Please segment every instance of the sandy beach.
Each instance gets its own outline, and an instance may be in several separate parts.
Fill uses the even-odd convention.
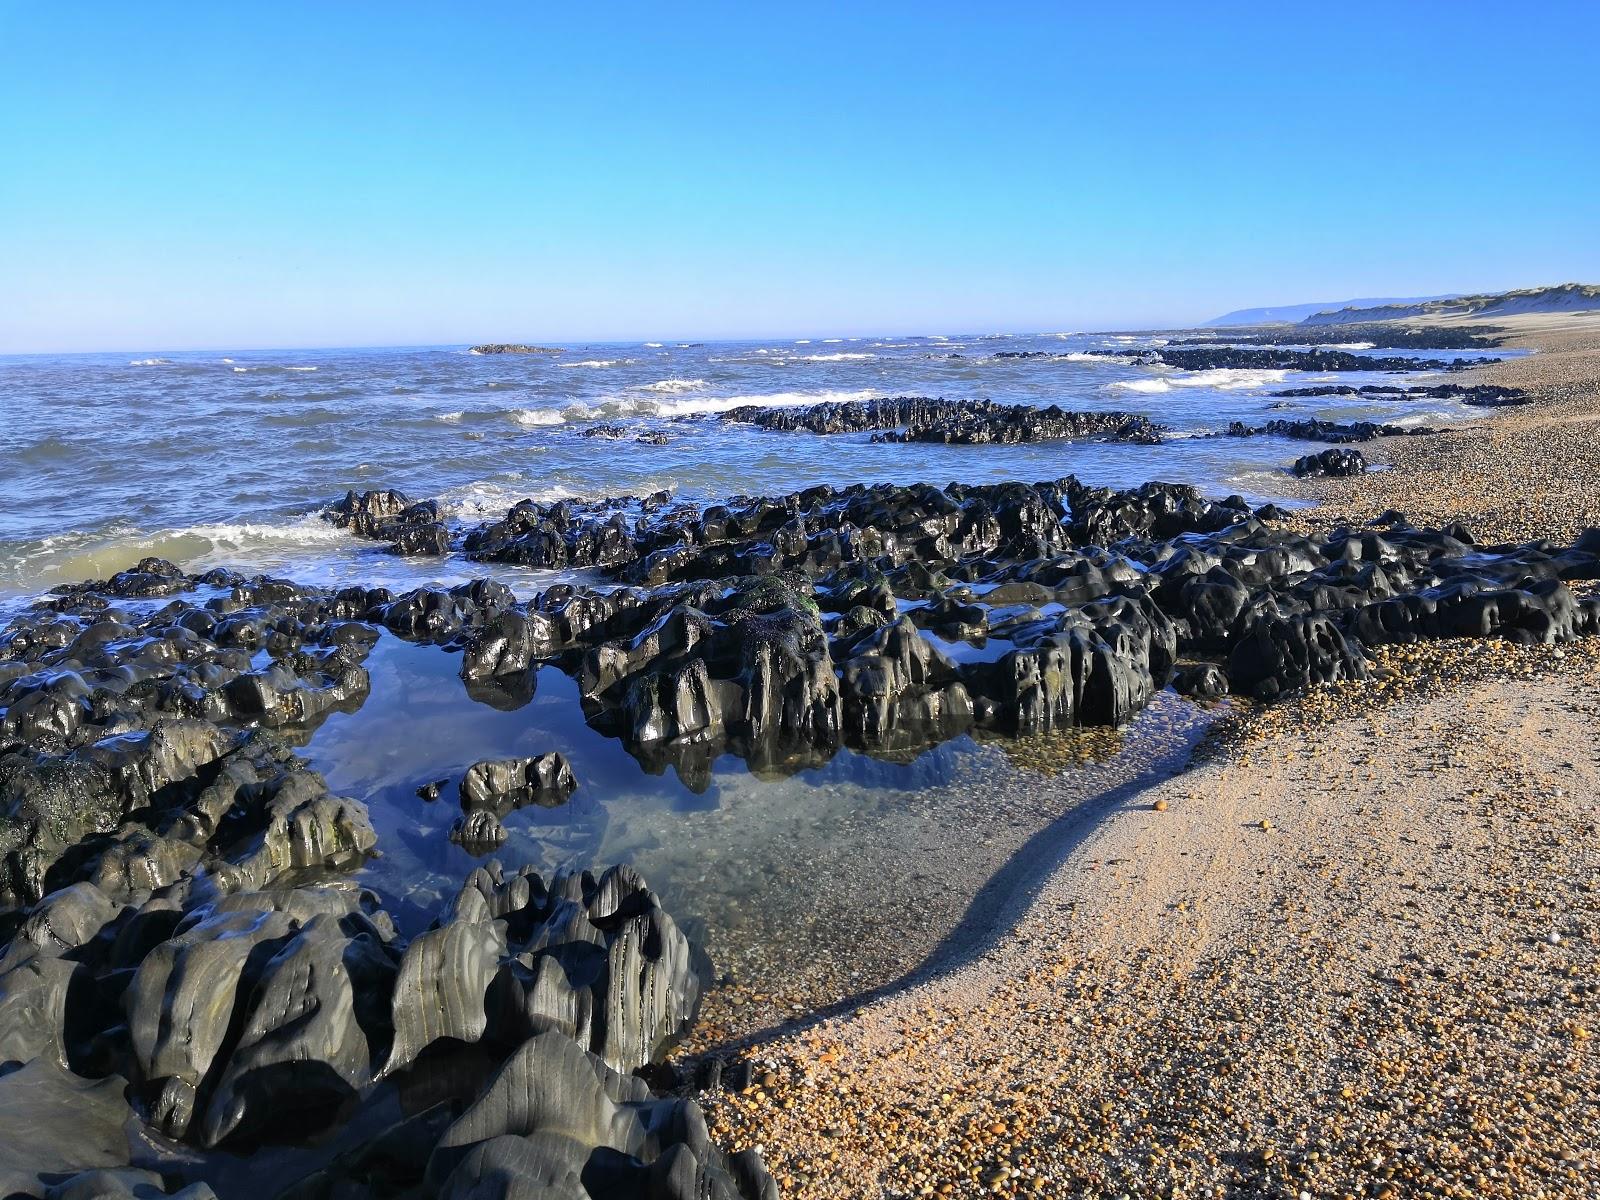
[[[947,968],[935,963],[886,995],[750,1047],[751,1086],[703,1096],[715,1135],[762,1150],[787,1197],[1013,1196],[1593,1197],[1600,1160],[1600,952],[1600,837],[1594,798],[1600,781],[1600,647],[1440,642],[1381,650],[1372,681],[1326,685],[1269,708],[1237,704],[1184,774],[1093,815],[995,916],[983,951]],[[1600,520],[1594,423],[1600,420],[1600,319],[1508,319],[1508,344],[1540,351],[1468,376],[1530,390],[1536,401],[1433,437],[1395,440],[1371,456],[1389,468],[1358,479],[1305,484],[1308,524],[1360,523],[1395,508],[1420,525],[1463,519],[1478,540],[1571,536]]]

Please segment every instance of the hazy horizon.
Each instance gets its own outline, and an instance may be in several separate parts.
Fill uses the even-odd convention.
[[[1600,106],[1585,70],[1600,12],[1560,3],[1503,20],[1494,9],[1355,6],[1314,27],[1272,8],[1253,21],[1158,5],[1135,33],[1123,14],[1024,5],[997,13],[894,5],[792,17],[713,4],[671,14],[627,5],[592,14],[488,4],[469,21],[430,8],[398,6],[373,23],[362,11],[297,4],[258,10],[154,4],[136,9],[0,7],[0,226],[11,233],[0,261],[0,354],[449,345],[494,341],[622,342],[898,335],[945,330],[1156,329],[1192,325],[1235,309],[1374,295],[1431,295],[1600,277],[1600,168],[1592,137]],[[1484,89],[1483,79],[1536,76],[1541,86]],[[1396,70],[1404,62],[1449,64],[1442,72]]]
[[[958,325],[937,329],[899,329],[876,327],[867,332],[830,330],[777,330],[727,334],[659,333],[607,338],[514,336],[476,337],[468,339],[386,343],[258,344],[220,343],[201,345],[132,344],[65,349],[49,347],[31,350],[0,349],[0,357],[9,357],[137,354],[262,353],[298,351],[364,351],[458,349],[497,344],[583,348],[646,346],[656,342],[668,345],[687,343],[735,343],[771,340],[791,342],[864,341],[885,338],[922,339],[992,337],[1030,338],[1060,335],[1156,333],[1203,328],[1203,323],[1234,311],[1293,307],[1306,301],[1247,303],[1212,312],[1193,321],[1167,324],[1085,326],[1077,328],[1005,328],[976,325]],[[1451,294],[1468,295],[1547,285],[1536,283],[1495,288],[1458,289]]]

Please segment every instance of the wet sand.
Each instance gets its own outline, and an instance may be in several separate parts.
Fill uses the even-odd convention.
[[[1600,644],[1554,648],[1444,642],[1384,651],[1371,682],[1322,686],[1299,698],[1225,719],[1190,771],[1152,789],[1118,798],[1050,848],[1035,846],[1029,882],[993,904],[981,942],[885,993],[751,1046],[752,1086],[705,1097],[718,1135],[763,1148],[788,1197],[988,1195],[1388,1197],[1441,1196],[1593,1196],[1600,1153],[1600,843]],[[1310,522],[1344,523],[1397,507],[1419,524],[1463,519],[1480,540],[1571,535],[1600,519],[1594,472],[1600,400],[1600,319],[1521,319],[1505,322],[1515,344],[1539,346],[1540,354],[1474,373],[1473,379],[1538,389],[1537,404],[1494,412],[1463,430],[1378,448],[1393,469],[1362,480],[1318,482]]]

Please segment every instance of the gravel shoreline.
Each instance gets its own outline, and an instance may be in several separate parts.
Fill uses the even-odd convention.
[[[1600,844],[1593,796],[1600,791],[1600,646],[1537,647],[1445,642],[1382,650],[1373,681],[1322,686],[1294,700],[1225,717],[1188,772],[1112,806],[1032,888],[996,910],[992,943],[982,956],[750,1048],[751,1086],[704,1096],[717,1136],[763,1149],[787,1196],[809,1198],[1006,1195],[1379,1197],[1438,1196],[1592,1196],[1600,1158],[1600,1080],[1591,1035],[1600,1028]],[[1397,439],[1382,449],[1391,471],[1307,486],[1309,524],[1353,523],[1396,508],[1421,525],[1462,519],[1480,540],[1570,536],[1600,519],[1592,481],[1600,458],[1600,319],[1520,318],[1504,322],[1510,341],[1540,353],[1471,373],[1471,380],[1529,388],[1536,400],[1432,439]]]

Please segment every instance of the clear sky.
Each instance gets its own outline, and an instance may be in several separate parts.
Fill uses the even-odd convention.
[[[1248,305],[1475,290],[1600,277],[1600,3],[1404,2],[1376,4],[800,4],[22,3],[0,0],[0,351],[211,348],[1095,328],[1179,324]]]

